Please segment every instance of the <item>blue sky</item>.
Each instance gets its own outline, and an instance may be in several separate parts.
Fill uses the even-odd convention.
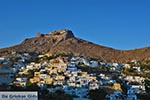
[[[20,43],[26,38],[30,38],[36,36],[36,32],[48,33],[55,30],[64,29],[69,29],[74,32],[75,36],[101,45],[107,46],[118,49],[125,50],[145,47],[150,45],[150,1],[146,0],[0,0],[0,48],[12,46]]]

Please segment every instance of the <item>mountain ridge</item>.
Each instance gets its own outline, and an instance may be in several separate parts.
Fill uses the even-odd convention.
[[[70,30],[58,30],[60,31],[56,31],[49,33],[51,34],[44,34],[38,33],[36,37],[25,39],[22,43],[11,47],[0,49],[0,56],[2,56],[9,55],[12,51],[23,52],[35,52],[39,54],[44,54],[48,53],[53,54],[60,54],[64,53],[67,54],[71,54],[75,56],[84,56],[88,57],[105,61],[110,62],[127,62],[133,60],[149,60],[150,58],[150,47],[143,48],[132,50],[119,50],[112,48],[95,44],[91,42],[75,37],[72,31]]]

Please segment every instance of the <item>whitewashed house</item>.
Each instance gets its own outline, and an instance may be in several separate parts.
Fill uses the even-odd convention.
[[[91,62],[90,60],[90,65],[88,66],[93,67],[98,67],[99,65],[100,64],[96,61],[92,60]]]

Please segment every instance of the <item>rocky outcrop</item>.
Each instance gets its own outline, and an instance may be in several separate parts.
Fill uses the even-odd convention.
[[[67,30],[57,30],[53,32],[52,32],[49,34],[43,34],[39,32],[37,33],[36,37],[49,37],[56,38],[60,38],[65,40],[69,38],[74,38],[75,37],[73,33],[71,32],[73,31]]]
[[[38,32],[36,36],[37,37],[41,37],[45,36],[45,35],[39,32]]]
[[[60,42],[61,42],[70,38],[75,38],[73,33],[71,32],[73,31],[67,30],[59,30],[61,31],[57,31],[51,32],[49,36],[53,39],[54,43],[57,44]]]
[[[50,33],[50,36],[56,38],[61,38],[65,40],[69,38],[74,38],[74,33],[73,35],[72,31],[68,30],[61,30],[59,31],[55,31]]]
[[[36,37],[38,38],[42,37],[46,37],[50,39],[50,41],[51,39],[54,44],[58,44],[58,43],[68,39],[71,38],[75,38],[74,33],[73,35],[72,31],[68,30],[57,30],[53,32],[52,32],[49,34],[43,34],[39,32],[38,32]]]

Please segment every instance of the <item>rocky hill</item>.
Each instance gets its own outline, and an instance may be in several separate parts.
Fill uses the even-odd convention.
[[[8,56],[11,52],[15,51],[20,52],[35,52],[39,54],[43,54],[47,53],[52,54],[71,54],[77,56],[84,56],[101,60],[105,61],[114,62],[125,62],[133,60],[145,60],[150,59],[150,49],[149,47],[140,49],[124,51],[118,50],[111,48],[98,45],[75,37],[71,30],[61,30],[60,31],[56,31],[52,32],[49,34],[44,34],[38,33],[36,37],[28,39],[26,39],[20,44],[12,47],[1,49],[0,50],[0,56]]]

